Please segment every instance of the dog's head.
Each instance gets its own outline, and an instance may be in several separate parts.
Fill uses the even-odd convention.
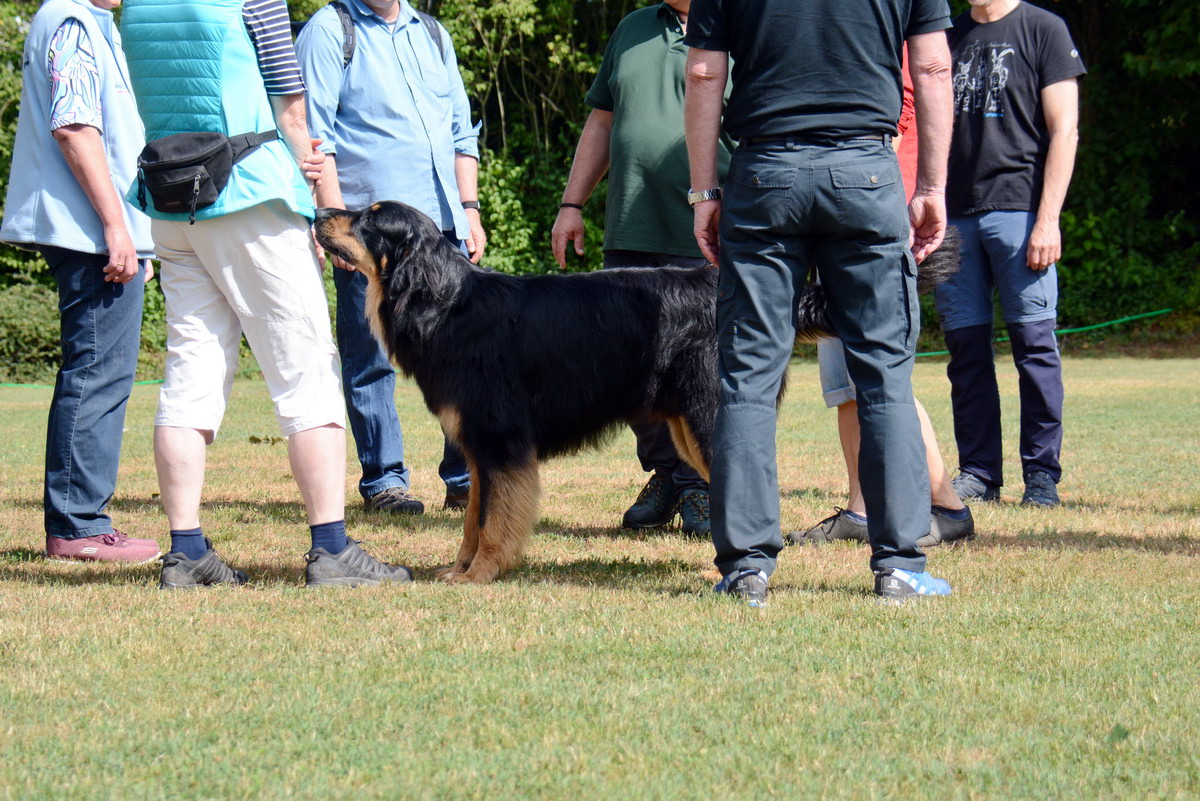
[[[392,266],[403,262],[411,253],[432,248],[443,241],[443,236],[431,219],[408,205],[394,201],[381,201],[359,211],[324,208],[317,210],[314,227],[317,241],[325,250],[352,265],[369,278],[380,278]]]

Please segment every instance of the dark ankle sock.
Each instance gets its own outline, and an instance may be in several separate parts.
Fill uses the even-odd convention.
[[[344,520],[339,520],[310,526],[313,549],[320,548],[331,554],[337,554],[343,551],[349,544],[346,534]]]
[[[849,510],[843,510],[843,515],[856,522],[865,524],[867,521],[867,517]]]
[[[199,559],[207,553],[209,547],[203,535],[202,528],[198,527],[190,530],[170,530],[171,542],[170,549],[172,553],[179,553],[191,560]]]
[[[936,505],[932,505],[931,510],[943,516],[953,520],[959,521],[967,519],[970,513],[967,507],[955,510]]]

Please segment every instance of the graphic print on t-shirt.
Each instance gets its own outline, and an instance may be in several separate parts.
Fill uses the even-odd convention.
[[[953,77],[955,111],[978,114],[988,117],[1003,117],[1005,112],[1002,100],[1003,91],[1008,82],[1009,70],[1006,63],[1016,52],[1015,45],[1007,42],[970,42],[957,57],[957,68]]]

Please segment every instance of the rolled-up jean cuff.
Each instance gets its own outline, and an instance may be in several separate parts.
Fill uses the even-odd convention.
[[[1005,325],[1018,324],[1016,325],[1028,324],[1056,319],[1057,313],[1055,309],[1051,309],[1046,311],[1028,315],[1019,316],[1014,319],[1005,319]]]
[[[822,395],[827,408],[835,408],[842,405],[856,400],[856,393],[853,385],[841,388],[823,392]]]

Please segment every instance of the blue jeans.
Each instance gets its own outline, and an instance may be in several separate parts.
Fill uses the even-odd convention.
[[[145,284],[141,273],[126,284],[105,282],[103,270],[108,261],[107,255],[87,254],[44,245],[40,249],[58,286],[61,334],[62,364],[57,376],[47,427],[44,504],[46,534],[66,538],[90,537],[113,532],[112,520],[105,511],[115,491],[126,408],[137,365]]]
[[[370,329],[365,313],[366,278],[361,273],[335,269],[334,281],[337,292],[337,343],[342,365],[342,383],[350,425],[363,475],[359,482],[359,490],[364,499],[393,487],[410,487],[410,471],[405,463],[402,430],[395,406],[395,371]],[[470,484],[469,470],[461,450],[445,439],[439,473],[449,493],[458,494],[468,491]]]
[[[654,472],[672,480],[677,493],[690,489],[708,490],[708,484],[696,470],[679,456],[666,423],[649,420],[639,420],[629,424],[636,438],[636,451],[644,472]],[[709,265],[708,261],[701,257],[678,256],[673,254],[610,249],[604,252],[604,269],[659,267],[696,268]]]
[[[819,145],[794,139],[739,147],[731,162],[720,221],[721,253],[717,309],[718,365],[721,393],[714,434],[711,486],[713,537],[717,567],[725,575],[747,567],[773,572],[782,542],[775,442],[778,392],[794,344],[795,300],[814,262],[827,295],[831,322],[844,345],[847,368],[857,391],[861,438],[859,474],[867,506],[872,569],[891,567],[923,572],[926,558],[915,542],[929,531],[929,487],[924,448],[911,389],[911,374],[919,323],[914,261],[908,250],[908,221],[897,159],[885,141],[853,140]]]

